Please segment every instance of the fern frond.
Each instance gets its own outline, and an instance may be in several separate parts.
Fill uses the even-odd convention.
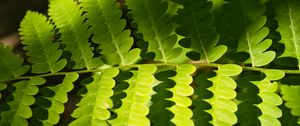
[[[22,59],[18,56],[14,54],[13,53],[11,48],[2,44],[0,44],[0,69],[0,82],[4,82],[12,78],[15,78],[20,76],[27,72],[29,70],[29,66],[25,65],[23,65],[23,59]]]
[[[115,68],[111,68],[101,73],[97,73],[97,74],[93,76],[94,79],[92,83],[91,83],[86,86],[87,90],[87,92],[83,97],[81,101],[77,104],[78,108],[72,113],[72,117],[76,118],[77,119],[70,123],[71,126],[87,125],[92,126],[104,126],[108,125],[107,119],[108,120],[109,119],[111,115],[109,110],[107,110],[113,107],[113,105],[112,101],[110,98],[113,94],[114,93],[112,89],[115,85],[115,82],[113,78],[118,75],[119,71],[119,70]]]
[[[49,92],[40,93],[44,95],[40,97],[37,98],[43,98],[51,103],[50,107],[49,108],[45,107],[45,102],[39,102],[34,104],[38,106],[36,109],[39,107],[43,109],[47,110],[48,114],[47,113],[47,118],[46,120],[40,119],[37,116],[39,122],[45,126],[47,126],[54,125],[58,123],[60,119],[60,114],[64,112],[65,111],[64,104],[65,103],[69,100],[68,99],[67,93],[71,91],[73,88],[73,82],[76,81],[79,76],[77,73],[70,73],[66,74],[62,83],[55,86],[47,87],[45,87],[49,90],[53,91],[54,95],[49,97],[50,96],[47,96]]]
[[[35,100],[36,99],[32,96],[38,93],[39,89],[36,85],[41,85],[45,83],[46,80],[42,78],[38,77],[33,77],[28,81],[26,80],[17,82],[12,85],[15,86],[16,90],[12,93],[14,100],[7,103],[9,104],[10,109],[11,110],[0,113],[1,120],[0,121],[0,125],[3,126],[27,126],[28,124],[27,120],[26,119],[30,118],[32,115],[32,111],[30,107],[30,105],[34,104]]]
[[[300,96],[299,98],[300,94],[300,86],[294,86],[282,85],[281,88],[281,94],[283,95],[282,98],[285,102],[285,106],[291,109],[291,113],[293,116],[297,116],[298,118],[298,123],[300,126]]]
[[[175,25],[170,22],[171,18],[169,14],[166,13],[166,12],[168,8],[168,2],[163,0],[126,0],[128,7],[133,15],[134,22],[138,23],[137,24],[137,31],[138,33],[142,33],[143,38],[147,43],[148,41],[148,52],[152,52],[156,55],[155,56],[154,60],[164,62],[171,62],[177,58],[183,51],[183,49],[177,45],[177,35],[173,34],[174,30],[174,26]]]
[[[263,26],[266,24],[267,18],[263,14],[265,10],[264,4],[263,4],[258,0],[226,0],[230,3],[224,5],[225,11],[226,9],[228,14],[226,17],[226,22],[230,26],[226,31],[227,36],[231,37],[233,39],[228,41],[233,41],[237,42],[237,52],[246,52],[251,56],[244,62],[248,64],[252,64],[253,67],[257,66],[257,67],[266,65],[270,63],[275,57],[275,51],[266,51],[272,44],[272,40],[266,38],[269,32],[268,28]]]
[[[217,76],[207,79],[213,82],[212,86],[207,89],[213,93],[213,97],[209,99],[205,99],[206,102],[210,103],[210,104],[212,108],[208,110],[205,111],[210,114],[211,114],[212,118],[213,119],[209,122],[213,125],[216,126],[226,126],[233,125],[237,122],[237,118],[235,114],[234,114],[237,110],[237,106],[235,102],[231,101],[236,97],[236,93],[234,89],[237,87],[236,82],[229,76],[234,76],[238,75],[242,72],[242,68],[240,66],[232,64],[227,64],[218,68],[216,72]]]
[[[292,57],[297,59],[298,68],[300,69],[300,24],[299,26],[300,21],[299,16],[300,10],[299,5],[300,7],[300,1],[298,0],[273,0],[276,2],[275,6],[276,16],[275,18],[278,22],[279,27],[278,27],[277,31],[279,31],[281,38],[280,43],[283,43],[285,47],[283,54],[280,55],[279,58],[283,58]]]
[[[214,25],[213,27],[214,19],[213,14],[210,12],[212,8],[212,2],[207,0],[183,0],[183,9],[178,10],[178,14],[175,18],[175,21],[181,26],[176,29],[177,33],[187,38],[183,38],[185,39],[190,39],[191,43],[190,47],[198,53],[200,54],[200,60],[203,60],[209,63],[209,62],[213,62],[219,59],[227,51],[227,47],[223,45],[218,45],[217,47],[217,44],[219,40],[219,36],[216,32]]]
[[[94,31],[93,42],[100,44],[99,48],[101,49],[101,53],[104,57],[108,64],[114,65],[117,64],[123,65],[135,63],[139,58],[140,50],[141,49],[137,48],[130,50],[133,44],[133,39],[130,35],[130,30],[124,30],[126,23],[125,19],[121,19],[122,14],[119,8],[119,3],[114,0],[83,0],[81,4],[83,6],[83,10],[87,12],[88,23],[91,25]]]
[[[49,13],[50,17],[54,22],[56,26],[59,30],[59,33],[61,33],[61,38],[62,42],[65,46],[64,51],[66,51],[70,53],[71,57],[70,56],[71,61],[68,64],[68,66],[74,69],[80,69],[85,68],[90,69],[94,68],[99,67],[102,65],[100,58],[93,58],[93,51],[92,53],[93,48],[89,46],[91,45],[88,41],[88,39],[91,35],[91,30],[87,28],[89,27],[88,23],[84,21],[86,17],[83,13],[83,12],[80,8],[80,7],[75,1],[71,0],[50,0],[49,3]]]
[[[260,121],[262,126],[271,126],[269,125],[275,126],[279,126],[281,125],[279,120],[277,118],[281,117],[282,116],[282,112],[281,111],[277,106],[281,105],[282,104],[282,100],[278,94],[276,94],[277,88],[278,90],[278,86],[277,82],[270,82],[273,81],[278,80],[284,77],[285,76],[284,72],[283,72],[279,70],[267,70],[263,73],[267,76],[262,80],[260,81],[252,82],[259,88],[259,92],[258,95],[262,100],[262,102],[256,106],[261,110],[262,113],[263,114],[258,117]]]
[[[49,72],[54,73],[59,71],[64,68],[67,62],[65,59],[58,60],[61,56],[62,50],[57,48],[59,48],[59,43],[54,43],[52,42],[54,35],[54,26],[49,22],[45,16],[36,12],[28,11],[25,16],[22,22],[21,21],[20,30],[19,28],[20,33],[22,42],[25,46],[24,48],[27,52],[27,56],[29,56],[29,62],[33,63],[32,68],[32,73],[44,73]]]
[[[147,116],[149,112],[149,108],[151,100],[151,95],[153,95],[154,91],[152,90],[153,86],[153,83],[155,79],[153,75],[157,68],[153,65],[143,65],[139,66],[137,71],[131,71],[134,75],[128,80],[126,81],[129,83],[129,87],[123,92],[125,92],[127,96],[123,99],[122,100],[122,106],[114,111],[117,113],[117,117],[114,119],[109,121],[110,124],[114,126],[121,126],[125,125],[136,126],[150,126],[150,120],[145,116]]]
[[[171,79],[176,83],[174,87],[169,89],[173,94],[173,96],[167,100],[173,101],[176,104],[169,108],[166,108],[171,111],[174,115],[174,116],[171,120],[175,125],[186,126],[190,126],[194,125],[194,123],[191,118],[192,118],[193,114],[192,110],[189,108],[192,104],[192,100],[188,97],[191,96],[194,92],[194,90],[192,86],[189,85],[194,81],[191,75],[191,74],[195,72],[196,70],[195,66],[194,66],[190,64],[182,64],[184,65],[179,65],[176,70],[177,74],[173,77]]]

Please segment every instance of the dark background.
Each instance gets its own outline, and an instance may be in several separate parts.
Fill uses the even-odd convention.
[[[0,41],[1,43],[5,43],[7,45],[16,46],[19,44],[19,40],[18,31],[19,25],[27,10],[32,10],[37,11],[42,13],[46,13],[47,12],[48,0],[0,0]]]
[[[2,38],[13,33],[17,32],[20,22],[24,16],[26,12],[26,10],[33,10],[38,11],[44,13],[48,10],[47,9],[48,0],[0,0],[0,38]]]

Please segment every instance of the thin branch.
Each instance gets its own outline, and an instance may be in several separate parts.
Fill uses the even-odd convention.
[[[82,70],[65,72],[49,73],[39,75],[27,76],[23,76],[11,79],[7,81],[22,80],[31,79],[29,78],[36,77],[42,77],[59,76],[66,75],[66,74],[74,72],[80,74],[87,73],[91,73],[102,72],[110,68],[97,68],[99,69],[86,70]],[[294,70],[278,69],[274,69],[262,68],[254,67],[240,66],[244,69],[242,70],[254,71],[263,72],[266,70],[280,70],[284,72],[286,74],[300,74],[300,70]],[[216,68],[226,64],[209,63],[203,62],[193,62],[188,64],[194,64],[197,68],[198,69],[200,69],[204,67],[211,67]],[[151,65],[154,65],[158,67],[162,66],[166,66],[175,67],[182,64],[170,63],[155,63]],[[119,69],[130,68],[136,68],[144,64],[136,64],[132,65],[125,65],[116,67],[114,67]]]

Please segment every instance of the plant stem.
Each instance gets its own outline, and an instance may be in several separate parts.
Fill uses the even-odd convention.
[[[85,70],[71,71],[65,72],[49,73],[37,75],[29,76],[23,76],[15,78],[8,80],[9,81],[20,80],[24,80],[29,79],[33,77],[41,77],[58,76],[62,76],[68,74],[66,73],[70,73],[74,72],[79,74],[88,73],[102,72],[110,68],[98,68],[100,69]],[[300,74],[300,70],[292,70],[280,69],[276,69],[260,68],[254,67],[240,66],[244,69],[242,70],[254,71],[263,72],[266,70],[280,70],[284,72],[286,74]],[[211,67],[216,68],[226,64],[209,63],[203,62],[194,62],[192,63],[188,63],[194,65],[198,68],[196,69],[200,69],[204,67]],[[165,66],[170,66],[175,67],[182,64],[170,63],[156,63],[152,64],[158,67]],[[119,69],[130,68],[136,68],[144,64],[135,64],[131,65],[125,65],[116,67],[114,67]]]

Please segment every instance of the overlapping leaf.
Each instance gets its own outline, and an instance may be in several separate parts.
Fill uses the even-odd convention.
[[[266,24],[267,18],[263,14],[265,10],[264,4],[263,4],[258,0],[226,0],[228,4],[224,5],[224,9],[227,11],[227,15],[225,17],[226,22],[229,26],[225,32],[229,39],[226,41],[231,41],[236,42],[237,52],[245,52],[249,54],[249,58],[244,62],[252,65],[253,67],[258,66],[263,66],[269,64],[275,57],[275,51],[266,51],[272,44],[272,40],[266,38],[269,32],[268,28],[263,26]]]
[[[27,51],[26,55],[30,57],[29,62],[33,63],[32,68],[32,73],[44,73],[49,72],[54,73],[59,71],[64,68],[67,62],[65,59],[58,60],[61,56],[62,50],[57,48],[59,48],[59,43],[54,43],[52,42],[54,35],[54,26],[49,22],[45,16],[36,12],[28,11],[25,16],[20,26],[20,33],[22,41],[22,44],[27,45],[23,48]]]
[[[14,87],[15,85],[16,90],[12,93],[14,100],[7,103],[9,104],[10,110],[1,113],[0,116],[1,117],[0,124],[2,126],[26,126],[29,124],[28,123],[26,119],[30,118],[32,115],[32,111],[30,107],[30,105],[34,104],[35,100],[34,95],[38,93],[39,89],[36,85],[41,85],[45,83],[45,79],[38,77],[34,77],[29,80],[20,81],[13,84]]]
[[[133,15],[134,22],[138,23],[137,24],[137,31],[138,33],[142,33],[143,39],[148,42],[148,52],[153,52],[155,55],[154,61],[155,60],[163,62],[171,62],[175,60],[181,53],[182,55],[183,49],[179,47],[178,48],[177,39],[177,35],[173,34],[174,29],[174,25],[170,22],[171,18],[169,14],[167,14],[168,6],[168,2],[163,0],[126,0],[128,7],[131,11],[130,13]]]
[[[183,9],[178,10],[178,15],[177,15],[174,20],[180,25],[180,27],[176,29],[177,33],[185,37],[187,37],[182,40],[186,39],[186,43],[190,41],[191,42],[190,47],[191,48],[195,51],[200,54],[200,60],[203,60],[207,62],[213,62],[219,59],[226,52],[227,48],[226,46],[222,45],[217,46],[217,44],[219,40],[219,36],[216,32],[215,27],[213,27],[214,19],[213,14],[211,14],[212,2],[208,2],[207,0],[182,0],[183,5]]]
[[[279,31],[281,38],[280,42],[284,44],[285,48],[283,54],[280,55],[279,58],[286,58],[288,57],[297,59],[298,68],[300,69],[300,23],[300,19],[299,15],[300,11],[299,5],[300,7],[300,1],[298,0],[273,0],[277,3],[275,5],[274,3],[276,13],[276,17],[275,18],[278,22],[279,27],[278,27],[277,31]],[[282,65],[288,64],[292,64],[290,63],[286,63]],[[291,62],[291,60],[288,61]]]
[[[149,108],[151,100],[151,96],[154,92],[152,88],[153,88],[154,77],[153,74],[156,70],[157,68],[153,65],[143,65],[139,66],[137,71],[131,71],[134,75],[128,80],[126,81],[129,83],[129,87],[123,92],[125,92],[127,96],[123,99],[122,100],[122,106],[114,111],[117,113],[117,117],[114,119],[109,121],[110,124],[114,126],[132,125],[137,126],[143,125],[144,126],[150,126],[151,122],[150,121],[146,116],[147,116],[149,112]]]
[[[262,100],[262,102],[256,105],[261,111],[262,113],[263,114],[258,117],[262,126],[268,126],[270,125],[275,126],[279,126],[281,125],[279,120],[277,118],[281,117],[282,115],[282,111],[276,106],[278,106],[282,104],[282,100],[279,95],[274,92],[276,92],[278,88],[277,86],[278,86],[277,82],[270,82],[273,81],[278,80],[284,77],[284,72],[283,72],[279,70],[267,70],[263,73],[267,76],[262,80],[260,81],[253,81],[254,84],[259,88],[259,92],[258,95]]]
[[[119,64],[121,65],[132,64],[139,58],[140,50],[141,49],[137,48],[130,50],[133,44],[133,39],[130,35],[130,30],[124,30],[126,23],[125,19],[120,19],[122,15],[121,11],[119,8],[119,4],[114,0],[83,0],[82,2],[83,10],[87,12],[88,23],[91,25],[94,31],[93,42],[100,44],[99,48],[101,49],[101,53],[105,59],[107,63],[112,65]]]
[[[68,52],[70,56],[71,61],[69,63],[68,61],[68,66],[74,69],[80,69],[85,68],[90,69],[98,67],[100,67],[102,63],[100,59],[98,58],[93,58],[93,51],[92,53],[93,48],[89,46],[91,45],[88,41],[88,39],[91,35],[91,30],[88,29],[88,23],[84,21],[86,17],[87,16],[83,15],[83,11],[81,10],[79,5],[73,0],[50,0],[49,3],[49,13],[50,17],[54,22],[56,26],[59,30],[59,33],[61,33],[61,37],[60,39],[65,46],[64,51]]]
[[[173,94],[173,96],[167,100],[173,101],[176,104],[167,109],[170,110],[174,115],[174,116],[171,120],[175,125],[186,126],[190,126],[194,125],[194,123],[191,118],[192,118],[193,114],[192,110],[189,108],[192,104],[192,100],[188,97],[190,96],[194,93],[194,89],[193,88],[190,84],[192,83],[193,79],[191,75],[191,74],[195,72],[196,69],[195,66],[188,64],[182,64],[184,65],[179,65],[176,70],[177,74],[173,77],[171,79],[176,83],[174,87],[169,89]]]
[[[2,44],[0,44],[0,69],[0,82],[3,82],[9,79],[18,77],[22,75],[27,72],[29,68],[27,65],[23,65],[23,59],[22,59],[18,56],[13,53],[11,48]]]
[[[210,114],[211,114],[212,118],[213,119],[209,122],[213,125],[216,126],[222,126],[233,125],[237,123],[237,118],[235,114],[234,114],[237,110],[237,106],[235,102],[231,101],[236,97],[236,93],[234,89],[237,87],[236,82],[229,76],[234,76],[238,75],[242,72],[242,68],[240,66],[232,64],[226,64],[226,65],[219,67],[217,71],[216,72],[217,76],[207,79],[213,82],[212,86],[207,89],[213,93],[213,97],[210,97],[212,98],[204,100],[207,102],[211,105],[211,109],[205,111]]]
[[[53,91],[54,93],[54,95],[49,97],[49,91],[42,92],[43,96],[41,97],[36,98],[39,99],[43,99],[47,100],[51,103],[49,108],[43,106],[47,106],[45,104],[45,102],[39,102],[35,104],[38,106],[37,109],[42,108],[42,109],[46,109],[48,113],[47,114],[47,118],[46,120],[40,119],[37,120],[40,121],[40,125],[43,124],[44,126],[53,125],[57,124],[59,122],[60,118],[60,114],[64,112],[65,111],[64,102],[65,104],[68,100],[68,96],[67,93],[71,91],[73,88],[73,82],[76,81],[79,76],[77,73],[67,73],[62,83],[55,86],[47,87],[47,89]],[[37,115],[35,115],[39,117],[42,117]]]
[[[97,74],[93,76],[94,79],[92,83],[91,83],[86,86],[87,90],[87,92],[83,97],[81,101],[77,104],[78,108],[72,113],[72,117],[76,118],[77,119],[70,123],[71,126],[85,125],[94,126],[107,126],[109,125],[107,121],[110,117],[111,115],[109,110],[107,110],[113,107],[113,105],[112,101],[110,98],[114,93],[112,89],[115,85],[115,82],[113,78],[118,75],[119,71],[118,69],[114,68],[110,69],[108,69],[105,71],[101,73],[97,73]]]
[[[283,95],[282,97],[285,102],[286,100],[285,106],[291,109],[291,114],[298,117],[299,118],[298,121],[299,126],[300,124],[300,97],[298,97],[300,94],[300,86],[294,86],[282,85],[281,88],[281,94]]]

